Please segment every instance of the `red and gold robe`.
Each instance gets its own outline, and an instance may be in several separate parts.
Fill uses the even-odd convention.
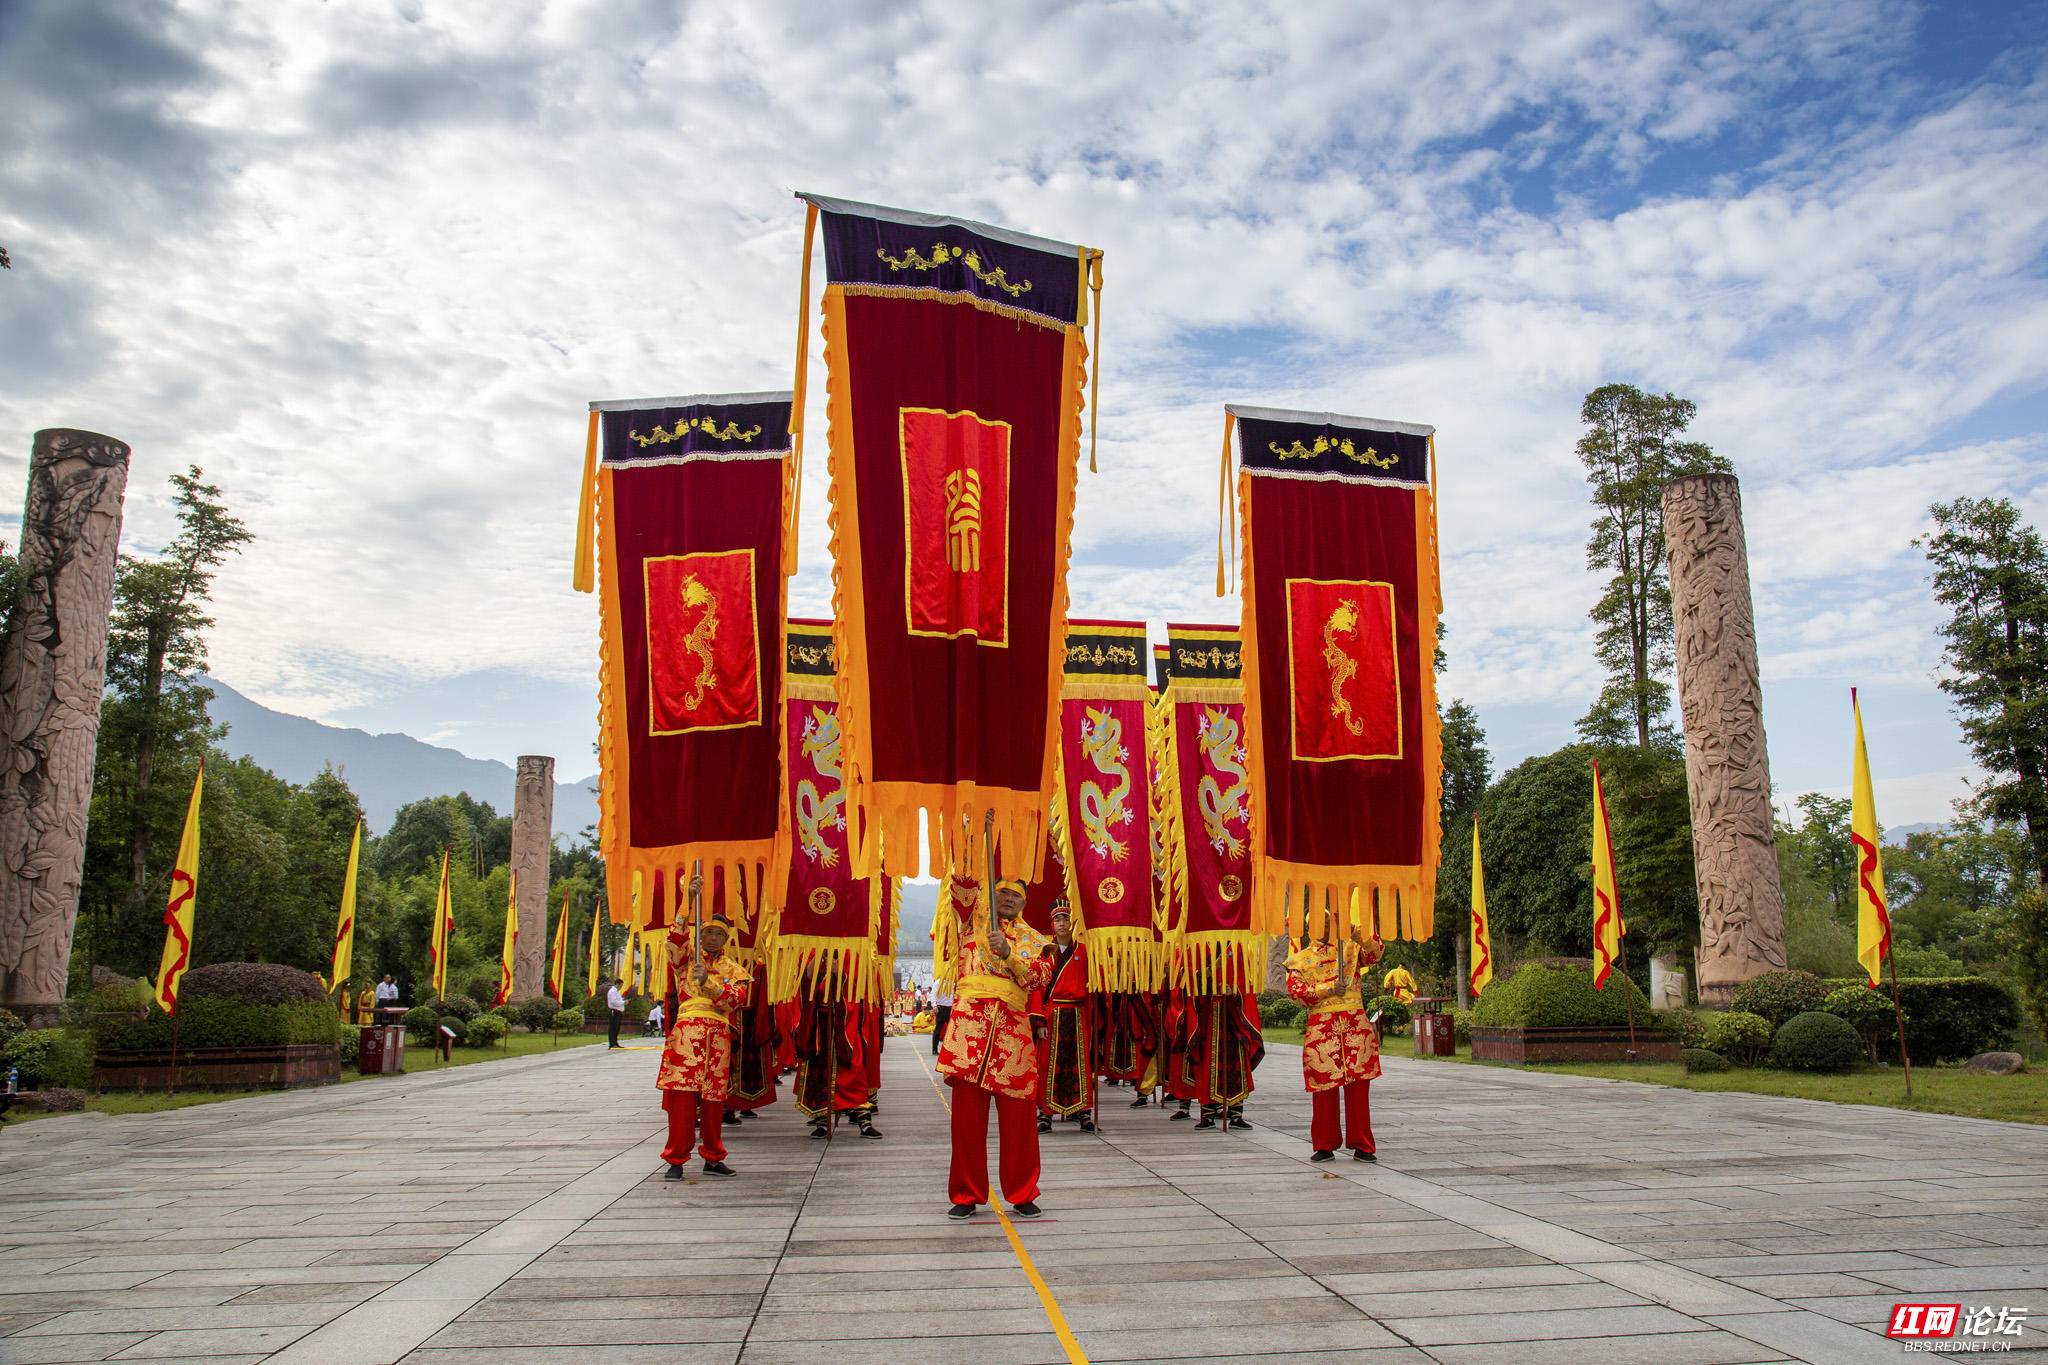
[[[1253,1073],[1263,1058],[1264,1049],[1256,998],[1249,993],[1227,994],[1185,994],[1185,1011],[1180,1026],[1184,1040],[1175,1059],[1184,1076],[1180,1087],[1169,1086],[1170,1095],[1194,1098],[1206,1108],[1217,1104],[1241,1105],[1254,1088]]]
[[[670,960],[680,994],[677,1017],[669,1033],[657,1075],[657,1088],[666,1091],[688,1091],[700,1095],[706,1102],[723,1104],[728,1092],[731,1062],[731,1014],[745,1006],[751,993],[752,973],[727,953],[709,964],[702,990],[690,990],[692,948],[687,935],[671,937]]]
[[[1038,1058],[1030,1027],[1034,995],[1044,990],[1052,963],[1043,955],[1049,939],[1019,919],[997,925],[1012,949],[1007,959],[996,959],[984,949],[982,912],[974,914],[971,920],[963,915],[955,959],[955,999],[938,1056],[937,1071],[956,1081],[974,1085],[1001,1096],[1036,1101],[1039,1087]]]
[[[1039,1098],[1041,1111],[1066,1116],[1090,1110],[1093,1105],[1093,1082],[1096,1028],[1091,1012],[1086,946],[1077,942],[1063,954],[1055,942],[1045,953],[1049,982],[1045,995],[1046,1034],[1039,1053],[1041,1085]]]
[[[1301,949],[1286,959],[1288,995],[1308,1007],[1302,1058],[1305,1087],[1311,1093],[1340,1088],[1354,1082],[1375,1079],[1381,1074],[1379,1034],[1365,1013],[1361,983],[1364,972],[1379,960],[1385,945],[1376,937],[1368,941],[1354,940],[1354,959],[1343,973],[1342,991],[1325,1000],[1324,994],[1340,985],[1339,954],[1335,945],[1320,944]]]

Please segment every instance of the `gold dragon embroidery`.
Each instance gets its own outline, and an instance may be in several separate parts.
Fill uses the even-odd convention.
[[[846,827],[842,810],[845,795],[841,775],[841,732],[836,713],[814,705],[805,721],[800,751],[821,776],[829,780],[830,795],[821,795],[818,785],[807,778],[798,783],[796,795],[796,817],[804,853],[827,868],[838,865],[840,854],[826,839],[822,829],[828,824],[840,830]]]
[[[909,248],[900,256],[892,256],[884,249],[878,247],[876,255],[893,270],[935,270],[952,260],[959,260],[971,274],[984,283],[1002,291],[1014,298],[1031,289],[1033,285],[1028,280],[1012,282],[1001,267],[985,264],[979,252],[956,245],[935,242],[930,256],[923,255],[917,248]]]
[[[678,418],[671,428],[666,429],[656,424],[651,435],[643,436],[635,430],[629,430],[628,437],[643,448],[658,444],[668,444],[684,439],[693,428],[717,440],[737,440],[748,444],[761,434],[762,428],[757,425],[743,431],[736,422],[730,421],[721,426],[712,417]]]
[[[1368,446],[1361,451],[1350,438],[1340,438],[1334,441],[1327,437],[1318,435],[1307,447],[1297,439],[1284,448],[1276,442],[1268,442],[1269,450],[1281,460],[1308,459],[1314,458],[1334,449],[1357,464],[1383,470],[1394,468],[1399,462],[1398,454],[1381,455],[1375,448]]]
[[[1247,819],[1249,813],[1244,803],[1249,791],[1245,752],[1239,744],[1239,723],[1221,707],[1205,705],[1203,718],[1199,724],[1200,746],[1213,772],[1205,773],[1197,786],[1198,803],[1209,843],[1233,860],[1243,853],[1246,842],[1229,829],[1226,821]],[[1235,779],[1227,792],[1218,778],[1219,773]]]
[[[683,700],[684,711],[695,712],[702,704],[706,695],[716,680],[716,667],[712,646],[718,630],[718,604],[716,595],[694,575],[685,575],[680,588],[680,597],[684,608],[703,607],[705,612],[683,641],[684,649],[698,658],[700,665],[691,693]]]
[[[1337,636],[1356,633],[1361,611],[1359,604],[1349,599],[1341,599],[1333,610],[1323,630],[1323,657],[1328,667],[1331,697],[1330,712],[1354,736],[1362,734],[1363,722],[1356,714],[1344,688],[1359,671],[1359,664],[1337,643]]]
[[[1100,776],[1116,779],[1106,795],[1102,785],[1093,779],[1083,782],[1079,795],[1080,819],[1091,848],[1099,855],[1105,855],[1113,862],[1122,862],[1128,854],[1128,843],[1114,836],[1113,826],[1128,825],[1135,819],[1127,804],[1133,783],[1127,764],[1130,752],[1121,739],[1121,722],[1106,708],[1087,706],[1081,736],[1083,750]]]

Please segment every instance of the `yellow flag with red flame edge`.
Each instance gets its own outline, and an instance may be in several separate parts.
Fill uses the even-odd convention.
[[[1880,834],[1859,703],[1852,688],[1852,712],[1854,716],[1854,762],[1852,800],[1851,838],[1857,869],[1858,939],[1857,955],[1874,989],[1879,983],[1880,968],[1891,949],[1891,926],[1885,894],[1879,841]]]
[[[445,996],[448,955],[454,927],[450,878],[451,866],[450,851],[445,848],[437,895],[435,917],[430,946],[430,971],[432,987],[437,1000]]]
[[[357,886],[363,822],[360,817],[356,820],[339,906],[336,932],[329,973],[323,984],[330,990],[347,983],[352,973],[352,946],[356,917]]]
[[[1621,917],[1608,812],[1598,764],[1596,760],[1593,765],[1593,823],[1592,846],[1594,909],[1593,959],[1595,989],[1603,988],[1607,977],[1620,960],[1625,926]]]
[[[593,910],[593,917],[589,945],[587,995],[594,997],[601,977],[601,930],[605,905],[604,897],[600,896]]]
[[[559,1006],[563,997],[571,892],[565,889],[561,913],[558,919],[549,972],[548,989],[550,995]]]
[[[1479,825],[1475,816],[1473,824],[1473,839],[1471,881],[1471,934],[1469,988],[1472,996],[1477,999],[1494,977],[1491,948],[1490,927],[1486,908]]]
[[[163,919],[167,932],[155,986],[155,1000],[167,1013],[175,1014],[180,983],[190,965],[196,903],[196,885],[199,867],[199,818],[204,769],[203,760],[194,782]]]
[[[510,873],[508,879],[508,899],[505,926],[501,952],[500,981],[493,1007],[504,1005],[510,1001],[515,982],[515,953],[519,932],[516,873]]]

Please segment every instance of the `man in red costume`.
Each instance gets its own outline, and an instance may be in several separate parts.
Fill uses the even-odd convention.
[[[801,1029],[803,1040],[795,1088],[797,1110],[812,1122],[811,1138],[828,1137],[834,1116],[858,1127],[862,1138],[880,1139],[884,1136],[875,1125],[883,1037],[881,1005],[805,1000]]]
[[[1382,956],[1385,945],[1377,934],[1367,940],[1357,928],[1352,933],[1353,960],[1347,964],[1339,947],[1328,942],[1302,948],[1286,961],[1289,996],[1309,1007],[1302,1055],[1304,1082],[1312,1101],[1311,1138],[1314,1162],[1333,1161],[1336,1146],[1350,1145],[1355,1161],[1376,1162],[1369,1108],[1369,1082],[1381,1074],[1379,1037],[1364,1008],[1362,985],[1366,973]],[[1342,1096],[1342,1127],[1339,1121],[1339,1092]]]
[[[1190,994],[1186,997],[1188,1046],[1184,1061],[1202,1114],[1195,1127],[1206,1130],[1222,1122],[1233,1128],[1251,1128],[1241,1110],[1254,1086],[1253,1073],[1263,1057],[1263,1041],[1256,998],[1246,991],[1233,993]]]
[[[950,1218],[967,1219],[989,1198],[986,1146],[989,1106],[996,1106],[1000,1132],[1000,1173],[1004,1197],[1014,1212],[1027,1217],[1038,1215],[1039,1152],[1035,1112],[1039,1090],[1038,1059],[1029,1023],[1034,995],[1043,992],[1051,971],[1044,936],[1022,921],[1027,886],[1020,879],[997,882],[990,912],[980,909],[980,888],[972,881],[954,880],[951,912],[959,918],[954,968],[955,1001],[939,1051],[938,1068],[951,1086]]]
[[[1050,913],[1055,942],[1047,951],[1050,984],[1045,999],[1046,1032],[1039,1051],[1040,1087],[1039,1132],[1050,1131],[1054,1117],[1079,1117],[1081,1131],[1093,1132],[1095,1033],[1086,949],[1073,936],[1070,906],[1058,899]]]
[[[702,961],[696,959],[690,933],[681,926],[669,935],[670,966],[682,988],[677,1016],[666,1043],[656,1079],[670,1126],[663,1158],[668,1164],[666,1179],[682,1179],[695,1133],[701,1122],[702,1140],[699,1150],[706,1174],[725,1176],[736,1174],[724,1161],[726,1153],[720,1134],[728,1090],[732,1053],[730,1017],[748,1003],[752,973],[726,953],[730,926],[716,918],[702,925]]]

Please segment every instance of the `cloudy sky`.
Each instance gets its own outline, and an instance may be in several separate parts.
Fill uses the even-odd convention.
[[[568,775],[594,769],[595,604],[568,587],[584,407],[588,399],[785,387],[792,373],[802,189],[978,218],[1105,249],[1100,477],[1083,476],[1073,569],[1076,613],[1168,620],[1234,618],[1213,596],[1215,458],[1224,400],[1349,411],[1438,425],[1451,693],[1479,707],[1499,767],[1568,740],[1593,691],[1585,486],[1572,449],[1583,392],[1618,379],[1696,399],[1696,433],[1733,459],[1744,483],[1775,780],[1782,794],[1847,787],[1846,687],[1862,684],[1887,823],[1940,819],[1971,767],[1935,678],[1938,621],[1912,541],[1936,496],[2010,494],[2048,521],[2048,7],[2038,4],[1633,4],[1602,0],[1414,5],[854,5],[269,0],[260,4],[0,0],[0,245],[0,484],[20,488],[33,429],[81,425],[133,442],[126,544],[147,550],[168,535],[167,473],[200,462],[259,537],[220,581],[214,671],[263,703],[337,723],[403,731],[489,758],[552,751]],[[796,608],[827,608],[822,440],[812,450]]]

